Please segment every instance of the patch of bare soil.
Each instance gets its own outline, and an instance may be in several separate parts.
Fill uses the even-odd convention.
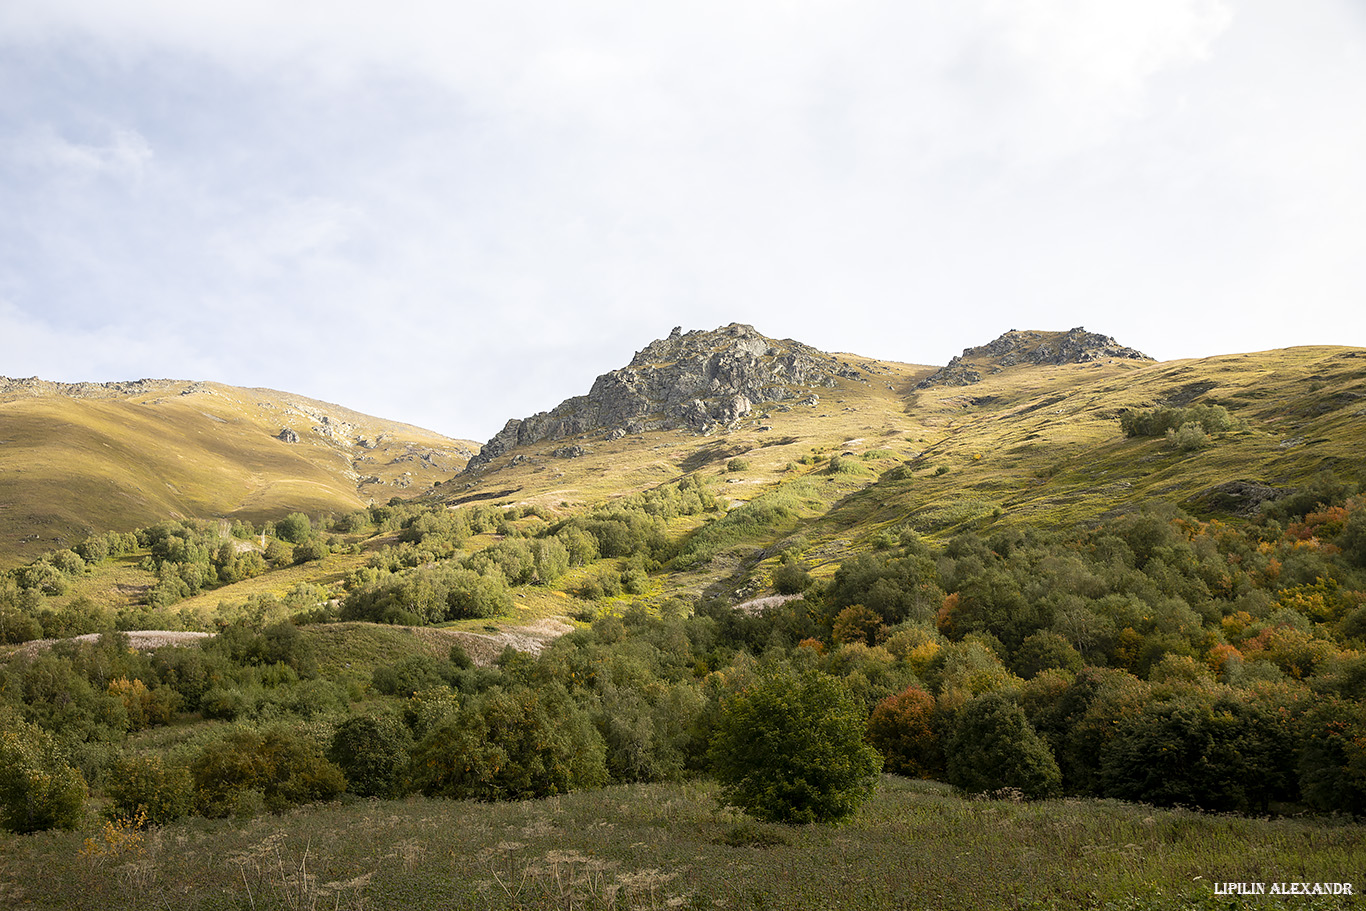
[[[561,636],[572,631],[574,627],[562,618],[545,618],[530,624],[504,628],[497,632],[481,633],[466,631],[423,628],[414,628],[421,635],[439,634],[446,642],[459,642],[474,663],[481,666],[492,664],[506,647],[511,647],[519,651],[537,654],[549,644]]]
[[[773,595],[748,601],[734,605],[734,610],[750,614],[759,614],[768,609],[790,601],[802,598],[803,594],[789,594],[787,595]]]
[[[146,651],[165,646],[190,646],[195,645],[212,634],[201,632],[156,630],[141,630],[126,632],[131,648],[140,651]],[[56,642],[65,640],[53,639],[38,639],[24,643],[13,653],[31,657],[48,648]],[[75,641],[94,643],[100,639],[100,632],[70,637]]]

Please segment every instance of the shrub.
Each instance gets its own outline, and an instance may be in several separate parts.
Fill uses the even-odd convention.
[[[326,760],[316,745],[287,728],[275,728],[262,734],[249,730],[237,730],[205,746],[189,765],[195,787],[197,807],[204,816],[226,816],[233,812],[245,791],[260,791],[266,809],[279,813],[293,805],[335,798],[345,788],[345,780],[339,768]]]
[[[1025,638],[1014,658],[1013,669],[1022,678],[1032,678],[1041,671],[1055,667],[1076,674],[1084,664],[1082,657],[1071,644],[1060,634],[1050,631],[1040,631]]]
[[[320,539],[309,539],[296,546],[293,552],[293,562],[297,565],[309,562],[321,561],[327,557],[330,551],[328,544]]]
[[[522,688],[495,690],[473,700],[468,708],[448,716],[431,730],[413,752],[412,771],[415,785],[428,795],[489,800],[545,797],[578,788],[602,786],[607,780],[604,741],[585,713],[561,687]]]
[[[374,717],[352,716],[337,727],[328,751],[328,756],[345,774],[350,791],[360,796],[390,799],[401,796],[405,791],[407,769],[412,742],[409,731],[395,717],[383,715]]]
[[[742,458],[737,457],[729,460],[726,467],[728,472],[740,472],[748,470],[750,466],[748,461]]]
[[[1236,428],[1239,424],[1222,405],[1196,405],[1185,408],[1158,408],[1142,411],[1126,411],[1120,417],[1121,428],[1127,437],[1147,436],[1154,437],[1166,435],[1186,425],[1192,425],[1205,434],[1222,433]]]
[[[943,769],[943,759],[938,738],[934,728],[935,701],[933,696],[917,686],[910,686],[901,692],[885,699],[874,708],[868,723],[868,739],[883,754],[886,770],[903,775],[921,778],[931,778]]]
[[[1061,772],[1049,748],[1029,724],[1021,707],[1002,693],[992,692],[977,697],[964,704],[956,720],[955,728],[945,745],[947,774],[950,782],[964,791],[974,793],[1014,788],[1031,798],[1049,797],[1060,790]]]
[[[111,802],[109,813],[114,819],[135,820],[141,816],[147,823],[164,824],[186,816],[192,809],[194,792],[192,779],[188,770],[180,766],[165,766],[160,758],[155,756],[128,756],[119,760],[109,777],[104,789]]]
[[[1313,708],[1303,719],[1300,758],[1300,786],[1306,802],[1317,809],[1328,811],[1340,810],[1359,815],[1366,814],[1366,705],[1332,698]]]
[[[908,463],[903,463],[889,469],[881,475],[881,480],[888,481],[908,481],[914,479],[914,468]]]
[[[772,580],[775,590],[782,594],[798,594],[808,589],[813,584],[813,579],[803,564],[795,560],[791,560],[780,565],[772,572]]]
[[[394,663],[377,667],[372,676],[372,688],[379,693],[391,696],[409,697],[421,691],[452,686],[455,682],[454,668],[429,655],[413,655]]]
[[[290,514],[275,524],[275,534],[279,539],[294,544],[302,544],[312,538],[313,534],[312,524],[308,516],[302,513],[297,512]]]
[[[54,828],[76,828],[80,823],[86,795],[86,783],[80,773],[65,761],[52,737],[40,728],[16,718],[7,721],[0,714],[0,826],[17,833],[25,833]]]
[[[835,643],[845,643],[858,642],[870,645],[878,644],[885,636],[886,629],[880,616],[861,604],[856,604],[845,608],[837,615],[833,623],[832,638]]]
[[[879,753],[864,740],[865,725],[862,711],[837,679],[812,670],[797,671],[777,663],[763,667],[750,688],[726,694],[709,753],[709,762],[721,785],[722,799],[761,820],[794,823],[833,821],[849,817],[873,794],[882,762]]]
[[[1201,425],[1191,422],[1183,424],[1178,429],[1169,429],[1166,433],[1167,440],[1175,447],[1184,452],[1196,451],[1212,445],[1210,438]]]

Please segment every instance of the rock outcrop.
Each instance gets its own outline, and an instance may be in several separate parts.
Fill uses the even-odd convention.
[[[749,415],[759,404],[795,401],[809,397],[813,387],[832,388],[840,377],[865,379],[859,371],[835,357],[798,342],[771,340],[747,325],[733,324],[713,331],[682,332],[680,327],[636,353],[628,366],[599,376],[588,394],[568,399],[552,410],[507,423],[470,462],[467,471],[477,469],[518,446],[589,435],[610,439],[658,429],[682,429],[701,434],[734,424]]]
[[[985,372],[1022,365],[1062,365],[1121,359],[1152,361],[1150,357],[1135,349],[1120,345],[1115,339],[1077,327],[1065,332],[1009,331],[986,345],[965,349],[962,354],[918,384],[917,388],[926,388],[937,385],[960,386],[980,382]]]

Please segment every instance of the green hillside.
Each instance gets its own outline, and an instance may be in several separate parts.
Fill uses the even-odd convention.
[[[196,448],[259,465],[273,510],[249,511],[239,478],[235,507],[202,519],[157,500],[135,532],[76,537],[0,577],[0,829],[0,846],[0,898],[19,907],[251,907],[1216,908],[1229,907],[1227,882],[1317,886],[1314,907],[1361,907],[1366,769],[1366,350],[1320,346],[1159,364],[1092,332],[1012,332],[937,369],[831,354],[735,325],[656,341],[582,395],[505,427],[467,467],[409,497],[313,511],[282,493],[329,476],[312,462],[287,469],[302,446],[355,468],[364,456],[416,478],[411,449],[305,440],[290,445],[265,432],[284,412],[235,424],[220,404],[139,403],[131,416],[87,402],[61,444],[25,445],[117,473],[122,490],[164,481],[190,450],[100,461],[88,453],[149,438],[156,414],[224,441]],[[27,404],[6,438],[20,443],[73,410]],[[189,643],[157,638],[167,630],[204,633]],[[47,485],[62,486],[54,456]]]

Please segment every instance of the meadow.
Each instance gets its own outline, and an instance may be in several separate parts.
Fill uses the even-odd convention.
[[[0,837],[0,905],[20,909],[532,909],[913,909],[1095,909],[1352,908],[1366,906],[1361,897],[1244,897],[1216,895],[1216,883],[1352,883],[1354,892],[1365,890],[1366,826],[1332,818],[1252,818],[1095,800],[964,799],[942,784],[884,775],[877,795],[845,825],[786,826],[755,821],[718,805],[709,782],[617,786],[531,801],[482,803],[412,797],[401,801],[356,801],[249,819],[195,820],[140,831],[60,832]]]

